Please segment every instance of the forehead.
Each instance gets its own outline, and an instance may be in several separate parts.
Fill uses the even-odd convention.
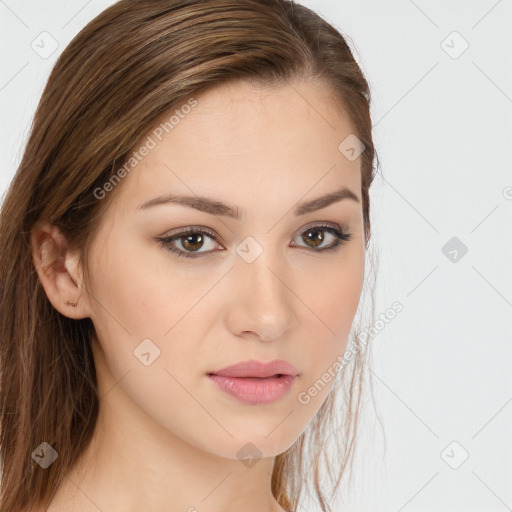
[[[343,186],[349,187],[360,196],[360,158],[350,162],[337,147],[354,129],[348,117],[340,110],[331,90],[319,82],[304,82],[270,87],[241,82],[235,82],[214,87],[194,96],[195,104],[192,108],[176,108],[164,114],[153,131],[143,137],[135,150],[145,144],[153,147],[133,170],[123,185],[126,204],[133,206],[156,195],[173,192],[211,196],[232,203],[237,203],[237,196],[245,202],[253,200],[261,206],[261,200],[277,199],[276,190],[285,202],[299,199],[311,189],[311,197]],[[286,190],[289,196],[288,200],[282,195]]]

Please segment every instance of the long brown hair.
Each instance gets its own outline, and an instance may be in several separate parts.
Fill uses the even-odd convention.
[[[191,95],[222,82],[245,79],[260,84],[285,85],[295,80],[321,79],[333,90],[365,148],[361,156],[362,201],[366,246],[370,237],[369,188],[376,173],[376,156],[371,131],[369,87],[342,34],[310,9],[288,0],[122,0],[102,12],[71,41],[54,66],[36,111],[24,155],[6,195],[0,216],[0,430],[2,481],[0,508],[4,512],[13,512],[46,504],[91,441],[97,419],[99,400],[94,362],[90,342],[95,330],[91,319],[73,320],[54,310],[40,283],[31,255],[30,233],[41,219],[59,227],[71,250],[80,250],[82,267],[87,275],[88,248],[103,214],[115,195],[115,190],[99,201],[94,192],[113,177],[141,137],[152,129],[162,113],[183,103]],[[271,489],[281,507],[295,511],[303,488],[312,477],[318,501],[324,511],[329,509],[320,485],[320,461],[328,461],[327,436],[330,430],[339,446],[335,457],[339,460],[335,489],[339,483],[353,449],[367,351],[356,350],[353,358],[343,369],[343,424],[335,429],[331,428],[340,412],[334,406],[335,386],[310,425],[289,450],[275,458]],[[46,470],[34,461],[33,452],[45,441],[59,453],[57,458]],[[305,466],[307,453],[312,457],[312,466]],[[325,462],[331,477],[334,464]]]

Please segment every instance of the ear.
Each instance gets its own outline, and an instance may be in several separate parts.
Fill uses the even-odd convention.
[[[56,310],[67,317],[75,319],[90,317],[91,312],[82,283],[82,270],[79,264],[79,255],[68,250],[67,241],[58,228],[48,223],[37,223],[31,233],[31,247],[33,261],[41,283],[49,300]]]

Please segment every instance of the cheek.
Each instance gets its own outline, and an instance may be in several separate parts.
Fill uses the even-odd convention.
[[[184,384],[191,379],[190,362],[195,362],[194,369],[200,373],[205,365],[198,356],[206,349],[203,345],[210,327],[216,316],[215,303],[208,293],[218,277],[211,274],[207,275],[179,265],[173,265],[155,251],[133,247],[128,250],[121,250],[113,243],[105,258],[98,260],[94,272],[93,293],[95,298],[94,325],[109,367],[116,382],[128,372],[132,380],[140,384],[133,387],[133,392],[140,396],[140,405],[143,406],[143,390],[147,390],[150,398],[146,404],[149,408],[159,400],[165,401],[169,393],[178,393],[179,387],[166,370],[173,374],[179,382]],[[144,357],[152,363],[145,367],[142,361]],[[150,391],[166,389],[166,393]],[[190,397],[184,396],[184,401],[190,401]]]
[[[339,341],[345,338],[349,331],[357,309],[360,297],[362,282],[355,271],[354,274],[348,275],[343,274],[337,278],[334,276],[330,279],[328,288],[322,292],[316,291],[308,295],[308,305],[311,304],[311,308],[316,312],[324,324],[323,335],[327,338],[332,338],[333,342]]]
[[[157,246],[149,248],[140,243],[124,247],[112,237],[111,245],[94,269],[95,314],[99,323],[115,324],[114,328],[129,334],[133,340],[152,336],[161,338],[182,319],[186,320],[186,316],[206,293],[213,283],[211,273],[209,277],[182,264],[177,264],[170,261],[173,256],[166,253],[164,249]]]
[[[330,264],[324,273],[317,273],[317,286],[310,286],[306,303],[316,315],[308,314],[309,321],[302,325],[309,325],[307,340],[304,346],[303,360],[304,366],[308,371],[304,373],[300,387],[302,394],[298,398],[298,402],[310,410],[310,415],[317,411],[326,398],[343,357],[360,300],[364,277],[364,252],[353,251],[349,254],[347,250],[346,257],[340,257],[335,265]],[[321,287],[319,283],[326,283]]]
[[[309,274],[308,281],[302,292],[305,304],[315,313],[322,325],[322,329],[317,331],[318,336],[325,341],[326,345],[332,344],[336,346],[346,342],[360,300],[364,277],[364,251],[355,243],[353,246],[341,251],[339,255],[322,265],[316,266],[314,274],[310,269],[305,275]]]

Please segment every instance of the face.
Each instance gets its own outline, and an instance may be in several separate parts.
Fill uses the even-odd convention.
[[[195,96],[195,107],[183,109],[172,129],[155,131],[140,140],[151,148],[138,164],[125,176],[91,246],[90,261],[91,286],[89,302],[97,336],[94,348],[99,380],[108,373],[124,396],[152,425],[212,454],[233,459],[241,457],[239,452],[251,442],[263,457],[275,456],[289,448],[306,427],[328,395],[337,366],[345,349],[362,290],[365,252],[361,195],[360,158],[348,159],[337,147],[354,131],[347,117],[337,111],[329,90],[321,83],[310,82],[270,89],[239,83],[220,86]],[[222,369],[241,362],[284,361],[293,367],[266,366],[259,375],[252,365],[220,376]],[[330,201],[311,201],[347,189]],[[169,201],[170,197],[187,196],[188,200]],[[168,121],[172,112],[161,118]]]

